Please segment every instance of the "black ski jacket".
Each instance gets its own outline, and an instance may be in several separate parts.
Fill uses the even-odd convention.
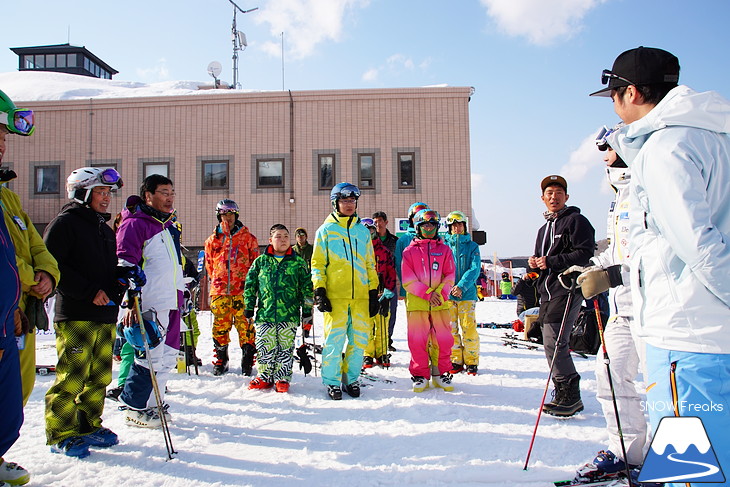
[[[115,233],[106,223],[108,216],[99,214],[87,206],[72,202],[63,207],[59,215],[50,222],[44,233],[44,240],[48,249],[58,262],[61,275],[57,290],[54,321],[90,321],[102,323],[116,323],[122,290],[116,279],[116,269],[117,265]],[[92,302],[100,288],[105,292],[114,305],[98,306]]]
[[[558,281],[558,277],[561,273],[572,265],[587,266],[590,258],[594,255],[595,245],[595,231],[588,219],[581,214],[579,208],[571,206],[554,221],[548,221],[538,231],[535,247],[535,257],[547,256],[547,264],[548,268],[544,270],[531,269],[539,273],[537,288],[540,295],[540,302],[544,303],[559,295],[567,295],[568,291]]]

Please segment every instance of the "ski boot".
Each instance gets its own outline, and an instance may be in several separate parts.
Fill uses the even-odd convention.
[[[253,390],[258,389],[266,389],[271,388],[274,384],[263,379],[259,377],[257,377],[250,381],[248,388]]]
[[[373,367],[374,366],[373,359],[372,357],[366,356],[363,359],[363,364],[362,368],[364,369],[368,369]]]
[[[377,358],[376,362],[378,365],[384,368],[389,368],[390,366],[390,354],[386,354]]]
[[[466,371],[468,375],[476,376],[478,373],[478,366],[476,365],[467,365],[466,367]]]
[[[445,391],[449,392],[454,390],[454,387],[452,383],[452,377],[453,379],[452,373],[446,372],[439,376],[435,376],[432,378],[434,387],[443,389]]]
[[[30,481],[30,475],[28,471],[16,463],[6,461],[0,457],[0,485],[19,485],[24,485]]]
[[[214,376],[220,376],[224,374],[228,371],[229,367],[228,345],[221,345],[214,339],[214,345],[216,360],[213,362],[214,366],[214,370],[213,372]]]
[[[423,392],[429,388],[429,382],[424,377],[420,376],[414,376],[410,378],[413,382],[413,391],[417,393]]]
[[[464,368],[463,364],[452,363],[452,367],[450,371],[451,374],[454,375],[459,373],[463,371],[465,369]]]
[[[341,400],[342,398],[342,391],[340,386],[338,385],[327,385],[327,392],[329,397],[333,400]]]
[[[123,390],[125,388],[122,386],[117,386],[106,391],[105,398],[113,400],[118,402],[119,400],[119,396]]]
[[[358,381],[354,381],[353,383],[345,385],[344,386],[343,388],[348,395],[354,398],[356,398],[360,397],[361,390],[360,389],[360,385]]]
[[[601,450],[591,462],[585,464],[576,471],[576,475],[574,479],[574,483],[589,483],[604,480],[617,479],[626,469],[626,464],[609,450]]]
[[[251,376],[254,362],[254,358],[256,350],[253,344],[245,344],[241,347],[242,349],[242,358],[241,362],[242,374],[246,376]]]

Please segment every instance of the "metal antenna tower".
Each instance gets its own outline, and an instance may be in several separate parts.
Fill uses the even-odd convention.
[[[238,79],[238,52],[244,50],[247,46],[247,42],[245,34],[237,30],[236,21],[236,16],[239,11],[243,14],[249,13],[258,9],[258,7],[246,10],[241,9],[233,0],[228,0],[233,6],[232,38],[233,48],[233,89],[240,89],[241,85]]]

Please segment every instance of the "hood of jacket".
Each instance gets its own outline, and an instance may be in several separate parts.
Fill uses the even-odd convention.
[[[325,220],[324,223],[335,223],[345,228],[352,228],[356,224],[360,224],[360,219],[356,213],[350,216],[342,216],[332,211]]]
[[[730,103],[715,91],[697,92],[686,86],[681,85],[671,90],[645,117],[623,127],[608,138],[609,145],[616,150],[625,162],[630,165],[648,138],[655,131],[669,127],[688,127],[701,129],[719,133],[730,133]]]

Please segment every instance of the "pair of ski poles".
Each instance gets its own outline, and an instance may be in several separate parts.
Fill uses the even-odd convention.
[[[604,331],[600,309],[597,297],[592,297],[596,319],[603,355],[603,359],[606,369],[609,387],[611,392],[614,411],[621,448],[625,466],[625,474],[630,486],[633,485],[630,474],[630,470],[627,458],[625,443],[620,420],[619,414],[610,366],[610,359],[607,350],[604,335]],[[527,454],[523,470],[527,470],[529,461],[534,444],[546,397],[552,377],[558,350],[565,328],[566,322],[571,306],[577,282],[577,276],[572,276],[570,286],[563,286],[568,288],[568,296],[565,309],[556,341],[556,344],[550,364],[549,373],[544,391],[538,411],[537,417]]]
[[[165,414],[162,398],[153,365],[144,322],[142,315],[139,295],[141,291],[137,289],[132,291],[130,287],[129,295],[131,295],[135,317],[140,326],[140,332],[145,351],[145,355],[148,361],[148,366],[154,394],[160,419],[167,452],[168,460],[172,459],[173,455],[177,453],[173,446],[168,423]],[[164,346],[164,342],[157,346]]]

